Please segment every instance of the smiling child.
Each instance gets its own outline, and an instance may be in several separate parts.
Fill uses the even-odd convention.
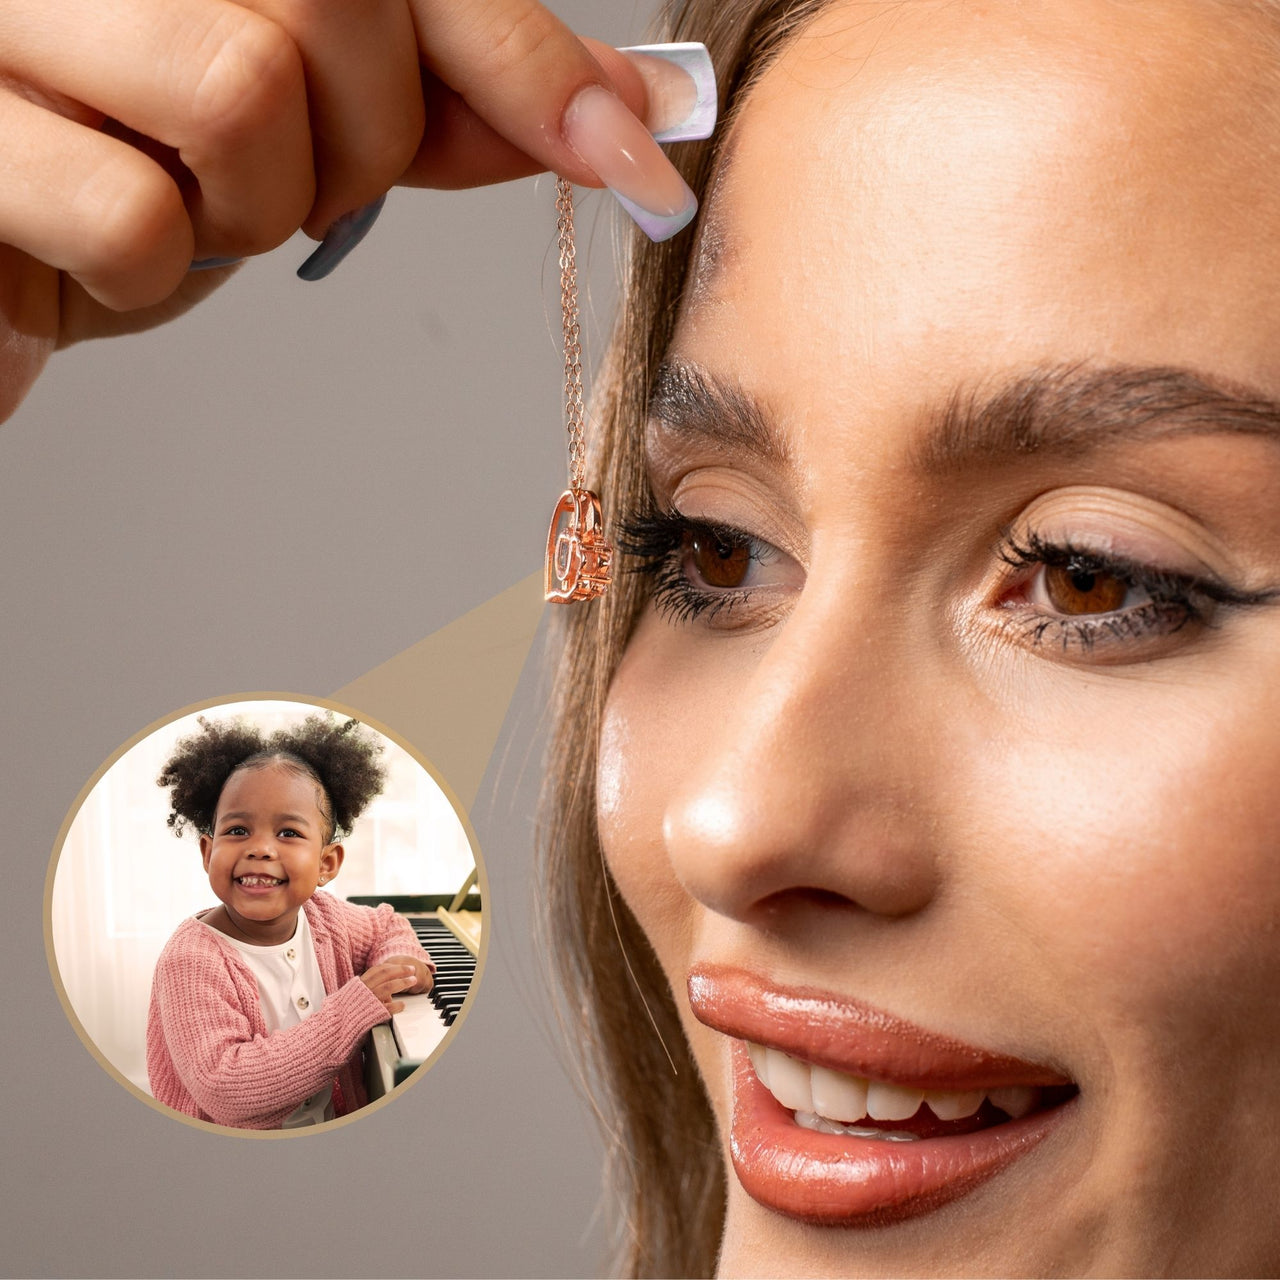
[[[183,922],[163,950],[155,968],[147,1034],[148,1073],[154,1096],[175,1110],[217,1124],[256,1129],[307,1127],[353,1111],[366,1103],[360,1072],[360,1045],[367,1032],[403,1007],[395,995],[430,991],[435,967],[406,922],[385,904],[375,909],[346,903],[318,890],[338,874],[345,854],[340,839],[384,784],[378,745],[353,719],[342,723],[317,715],[267,738],[244,722],[201,722],[201,731],[180,741],[157,782],[172,791],[169,824],[180,836],[188,825],[199,833],[200,856],[219,904]]]

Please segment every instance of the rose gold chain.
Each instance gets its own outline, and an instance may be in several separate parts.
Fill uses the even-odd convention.
[[[584,405],[572,186],[560,179],[556,188],[564,352],[566,421],[568,434],[569,486],[558,500],[549,527],[546,550],[544,596],[549,601],[560,603],[595,599],[603,593],[611,581],[613,549],[605,537],[599,497],[585,488],[585,458]]]
[[[577,490],[583,489],[585,473],[584,402],[582,375],[582,357],[579,319],[573,196],[572,185],[560,178],[556,187],[556,207],[558,215],[558,245],[561,276],[561,292],[565,378],[564,388],[568,444],[570,489]]]

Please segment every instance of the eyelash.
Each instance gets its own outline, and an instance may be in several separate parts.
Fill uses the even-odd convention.
[[[1065,652],[1075,648],[1089,652],[1099,643],[1132,641],[1151,634],[1171,635],[1190,625],[1210,625],[1217,606],[1247,606],[1272,600],[1274,592],[1241,592],[1215,580],[1166,571],[1113,554],[1103,554],[1068,543],[1051,543],[1032,530],[1018,537],[1006,529],[995,551],[999,559],[1016,571],[1057,569],[1112,578],[1149,596],[1145,603],[1106,613],[1073,617],[1023,609],[1020,618],[1010,620],[1035,647],[1053,643]],[[752,562],[761,563],[764,541],[734,526],[693,519],[673,509],[641,512],[621,522],[618,550],[639,560],[631,570],[649,579],[651,598],[659,613],[672,622],[714,621],[750,600],[752,588],[717,589],[697,586],[686,574],[683,555],[691,539],[702,535],[732,548],[745,548]],[[1017,605],[1008,602],[1004,607],[1012,614]]]
[[[738,528],[716,522],[693,520],[672,509],[640,512],[622,521],[618,539],[619,551],[640,560],[631,570],[649,580],[651,597],[658,612],[674,623],[689,622],[701,617],[708,622],[728,613],[751,597],[751,588],[718,589],[697,587],[685,574],[682,555],[689,540],[700,535],[736,549],[745,547],[752,562],[760,563],[763,541]]]
[[[997,549],[998,558],[1015,569],[1062,569],[1068,572],[1116,579],[1128,588],[1142,590],[1149,598],[1145,603],[1109,612],[1075,617],[1034,612],[1020,620],[1033,644],[1058,643],[1064,652],[1075,646],[1088,652],[1101,640],[1133,640],[1152,633],[1173,634],[1189,625],[1210,625],[1216,606],[1256,604],[1267,598],[1265,593],[1242,593],[1211,579],[1169,572],[1116,555],[1099,553],[1068,543],[1051,543],[1032,530],[1018,538],[1006,531]]]

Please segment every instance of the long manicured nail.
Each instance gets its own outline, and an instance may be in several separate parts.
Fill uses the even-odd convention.
[[[648,111],[644,123],[656,140],[662,143],[704,139],[713,133],[718,109],[715,73],[709,51],[702,43],[687,42],[635,46],[621,49],[644,79],[648,95]]]
[[[297,270],[297,277],[307,281],[315,281],[325,278],[342,262],[367,234],[376,221],[385,203],[385,194],[372,202],[337,219],[329,229],[319,245]]]
[[[596,84],[581,89],[568,104],[563,121],[564,135],[570,146],[609,188],[640,228],[654,241],[666,240],[688,225],[697,211],[697,199],[648,131],[615,94]]]
[[[238,257],[212,257],[205,259],[192,261],[188,270],[195,271],[211,270],[234,265],[244,260]]]

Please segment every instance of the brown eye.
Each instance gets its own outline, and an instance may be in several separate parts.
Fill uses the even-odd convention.
[[[1129,583],[1113,574],[1095,571],[1078,564],[1063,566],[1046,566],[1044,572],[1044,586],[1049,603],[1061,613],[1069,615],[1083,615],[1113,612],[1121,607],[1130,589]]]
[[[750,545],[744,542],[738,543],[726,541],[710,531],[694,530],[687,535],[689,555],[696,573],[708,586],[733,589],[742,586],[751,563]]]

